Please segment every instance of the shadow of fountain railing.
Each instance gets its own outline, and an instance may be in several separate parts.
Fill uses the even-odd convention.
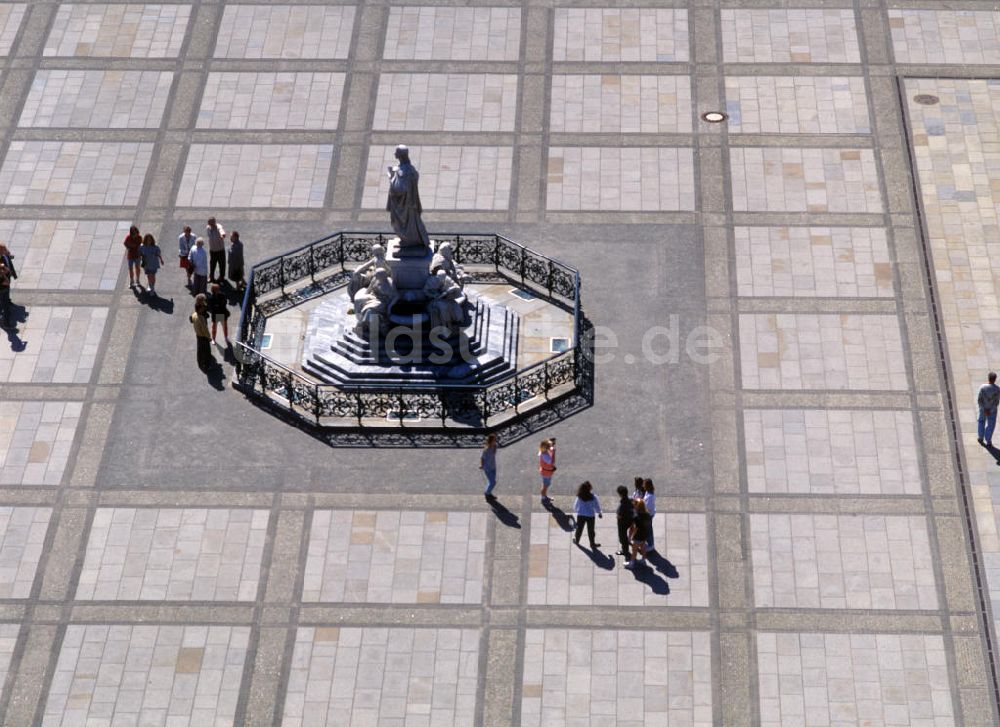
[[[456,262],[463,265],[473,282],[504,282],[525,289],[573,314],[573,335],[568,349],[486,386],[439,384],[409,384],[405,386],[344,386],[318,382],[270,358],[260,349],[267,318],[344,285],[354,269],[371,258],[373,244],[386,245],[391,236],[384,233],[340,232],[257,264],[251,270],[242,306],[237,342],[237,387],[270,411],[279,408],[283,415],[308,426],[391,431],[402,429],[417,431],[464,429],[475,433],[517,429],[535,431],[532,421],[543,421],[542,412],[577,411],[593,403],[592,328],[581,312],[579,272],[498,234],[435,234],[437,243],[451,242]],[[565,406],[573,398],[577,404]]]

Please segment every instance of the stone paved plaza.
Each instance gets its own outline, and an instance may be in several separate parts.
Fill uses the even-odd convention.
[[[975,443],[974,393],[1000,354],[1000,64],[1000,11],[984,0],[698,0],[639,4],[589,0],[167,0],[159,2],[0,2],[0,241],[12,248],[20,275],[13,288],[17,326],[0,338],[0,712],[3,725],[527,727],[1000,725],[1000,461]],[[411,146],[430,232],[498,232],[582,271],[584,311],[608,343],[596,365],[594,400],[501,430],[499,504],[483,501],[477,436],[307,432],[228,387],[229,363],[207,379],[196,367],[188,295],[173,244],[185,224],[200,232],[210,214],[243,237],[251,264],[340,230],[386,231],[386,168],[397,142]],[[638,474],[657,483],[656,557],[630,572],[617,554],[614,487]],[[129,291],[120,242],[131,223],[158,237],[166,259],[157,302]],[[596,552],[571,542],[572,490],[588,478],[605,507]],[[551,512],[537,503],[536,442],[558,435],[559,463]],[[300,325],[275,330],[274,352],[296,352]]]

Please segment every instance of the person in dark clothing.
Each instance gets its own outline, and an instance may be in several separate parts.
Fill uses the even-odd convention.
[[[211,292],[207,299],[208,310],[210,314],[212,323],[211,330],[211,340],[215,343],[218,324],[221,322],[226,343],[229,345],[228,328],[228,322],[229,314],[227,297],[222,291],[219,283],[214,283],[211,287]]]
[[[602,518],[603,514],[598,498],[594,495],[592,485],[589,481],[585,481],[579,486],[574,506],[576,518],[575,542],[578,546],[585,526],[587,528],[591,549],[595,550],[601,546],[595,539],[595,515]]]
[[[6,329],[12,326],[10,315],[10,287],[11,276],[9,268],[2,262],[0,262],[0,325]]]
[[[196,336],[197,346],[197,360],[199,368],[206,372],[214,361],[211,351],[211,340],[208,327],[208,308],[205,294],[198,294],[195,298],[195,309],[190,318]]]
[[[624,486],[619,486],[616,491],[620,498],[616,514],[617,518],[618,536],[621,549],[618,554],[628,558],[630,555],[630,550],[629,531],[633,524],[635,519],[634,506],[629,494],[628,489]]]
[[[630,536],[631,538],[631,559],[623,566],[629,570],[635,567],[637,558],[640,554],[644,556],[647,551],[647,543],[652,532],[652,526],[651,519],[646,510],[645,504],[640,501],[636,501],[634,506],[635,508],[635,519]]]

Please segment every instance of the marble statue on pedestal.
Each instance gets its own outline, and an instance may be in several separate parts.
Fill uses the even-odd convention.
[[[398,164],[387,169],[390,180],[386,209],[390,214],[390,221],[393,229],[399,239],[400,254],[404,256],[420,256],[429,251],[429,238],[421,218],[422,210],[418,188],[419,174],[410,161],[408,148],[402,144],[396,147],[395,154]]]
[[[432,327],[443,327],[448,329],[450,334],[457,333],[464,323],[465,315],[463,303],[465,299],[460,287],[452,281],[444,270],[439,270],[436,274],[429,276],[422,291],[427,301],[427,311]]]
[[[356,329],[359,335],[365,335],[373,326],[386,324],[389,307],[398,298],[398,293],[386,269],[379,268],[374,271],[372,280],[367,288],[357,292],[353,298],[355,315],[357,319]]]
[[[360,291],[367,288],[373,280],[375,270],[382,268],[387,268],[385,253],[385,248],[381,245],[375,244],[372,248],[373,258],[363,264],[353,271],[347,288],[348,292],[348,296],[352,301],[355,295]]]
[[[453,250],[450,242],[443,242],[438,246],[437,251],[434,255],[431,262],[430,269],[431,274],[435,274],[442,269],[455,284],[464,289],[465,279],[465,274],[463,268],[455,263],[453,257]]]

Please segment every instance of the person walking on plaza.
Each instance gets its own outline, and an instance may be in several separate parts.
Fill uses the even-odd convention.
[[[213,344],[216,340],[218,323],[221,323],[223,330],[224,336],[227,346],[230,345],[228,334],[228,320],[230,313],[228,308],[226,295],[221,291],[221,287],[219,283],[213,283],[211,287],[211,294],[207,297],[208,309],[212,320],[211,333],[211,337]]]
[[[650,519],[650,528],[649,537],[647,543],[647,553],[655,550],[654,536],[653,532],[652,521],[656,514],[656,503],[655,488],[651,479],[645,479],[643,482],[643,501],[647,513]]]
[[[494,499],[492,492],[496,485],[497,481],[497,464],[496,460],[497,444],[497,439],[495,434],[491,434],[487,436],[481,455],[480,467],[486,479],[487,485],[484,494],[486,499]]]
[[[1000,403],[1000,388],[996,384],[997,374],[991,371],[988,375],[988,382],[980,387],[977,397],[978,415],[978,433],[977,440],[979,444],[988,447],[992,447],[992,436],[995,428],[997,416],[997,408]]]
[[[223,227],[217,223],[216,219],[213,217],[208,220],[205,236],[207,240],[210,259],[209,266],[209,282],[221,281],[225,276],[226,270],[226,258],[225,243],[226,233]],[[218,278],[216,274],[216,266],[218,266]]]
[[[159,268],[163,263],[161,251],[155,241],[153,235],[147,233],[143,239],[143,243],[140,249],[141,261],[141,265],[146,275],[149,292],[154,296],[156,296],[155,286],[156,282],[156,275]]]
[[[130,289],[140,285],[140,267],[142,257],[140,251],[143,239],[137,226],[131,226],[128,234],[123,243],[126,250],[125,256],[127,264],[130,283]]]
[[[194,245],[196,239],[191,230],[190,226],[185,226],[183,232],[178,238],[178,245],[179,267],[185,270],[187,277],[187,287],[191,289],[193,272],[189,259],[190,252]]]
[[[13,327],[10,314],[11,302],[10,298],[11,282],[12,276],[9,267],[4,263],[0,261],[0,325],[5,328]]]
[[[625,563],[624,568],[631,569],[635,567],[639,555],[645,556],[647,549],[647,543],[652,531],[651,524],[651,520],[642,501],[635,502],[635,519],[630,536],[631,544],[631,558]]]
[[[590,543],[591,550],[595,550],[601,546],[595,539],[595,516],[602,518],[603,516],[599,500],[593,492],[592,484],[588,481],[584,481],[579,487],[573,508],[576,516],[576,527],[574,541],[578,546],[582,532],[586,526]]]
[[[233,231],[230,235],[230,245],[228,255],[228,277],[233,283],[238,290],[242,291],[245,287],[244,262],[244,247],[237,231]]]
[[[551,502],[548,496],[548,490],[551,485],[552,477],[556,470],[556,440],[555,437],[541,441],[538,455],[541,480],[541,488],[540,492],[542,505]]]
[[[205,294],[198,294],[195,298],[195,308],[190,318],[196,337],[198,367],[205,373],[214,361],[211,351],[211,340],[208,325],[208,308]]]
[[[208,265],[208,254],[204,247],[204,239],[199,237],[195,241],[195,246],[190,250],[189,257],[189,270],[193,276],[193,284],[192,291],[197,295],[204,295],[207,291]]]
[[[632,500],[629,496],[628,488],[624,486],[619,486],[616,491],[620,499],[618,507],[616,512],[618,535],[620,550],[618,554],[628,558],[630,554],[630,550],[629,531],[634,523],[635,517],[634,504]]]

